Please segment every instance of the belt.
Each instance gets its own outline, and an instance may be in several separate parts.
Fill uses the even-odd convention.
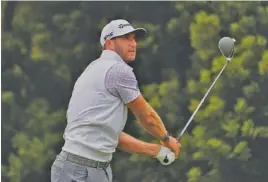
[[[70,152],[62,151],[67,154],[67,156],[66,160],[77,164],[82,165],[93,168],[107,168],[109,166],[110,162],[101,162],[89,159],[73,154],[69,153]]]

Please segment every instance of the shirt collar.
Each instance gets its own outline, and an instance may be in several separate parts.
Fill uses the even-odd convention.
[[[114,51],[110,50],[103,50],[101,56],[99,57],[109,59],[115,59],[115,60],[124,62],[124,61],[119,54]]]

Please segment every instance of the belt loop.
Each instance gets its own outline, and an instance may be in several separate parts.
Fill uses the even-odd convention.
[[[96,169],[97,167],[97,169],[101,169],[100,164],[101,163],[97,161]]]
[[[62,160],[67,160],[68,159],[68,155],[69,153],[65,151],[62,150],[59,155],[61,158],[62,156]]]
[[[69,155],[68,151],[67,153],[66,151],[65,160],[67,160],[69,156]]]

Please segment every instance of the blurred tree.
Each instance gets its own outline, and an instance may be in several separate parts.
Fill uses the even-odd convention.
[[[112,163],[115,182],[128,181],[160,181],[219,182],[224,181],[235,182],[240,181],[249,182],[253,181],[266,182],[268,178],[266,172],[268,128],[267,124],[268,112],[268,83],[268,52],[267,48],[268,24],[268,4],[264,2],[100,2],[2,2],[2,142],[2,180],[11,182],[38,181],[50,181],[50,167],[55,156],[60,150],[63,141],[62,136],[65,125],[65,115],[74,82],[89,63],[100,55],[99,33],[106,23],[115,17],[128,19],[136,26],[145,27],[149,32],[148,38],[138,44],[138,55],[136,61],[132,64],[145,97],[159,113],[169,131],[174,135],[179,133],[207,90],[212,81],[224,64],[224,59],[217,48],[218,40],[223,36],[231,36],[237,40],[234,59],[219,80],[182,139],[183,148],[179,159],[170,166],[161,166],[157,161],[145,156],[117,152]],[[145,141],[157,142],[142,129],[131,115],[125,131]]]

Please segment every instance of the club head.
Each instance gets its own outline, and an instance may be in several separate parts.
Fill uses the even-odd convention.
[[[221,38],[218,44],[219,49],[224,57],[227,59],[225,60],[231,61],[231,60],[233,57],[234,53],[234,49],[235,45],[234,46],[235,41],[236,40],[229,37],[224,37],[222,38]]]

